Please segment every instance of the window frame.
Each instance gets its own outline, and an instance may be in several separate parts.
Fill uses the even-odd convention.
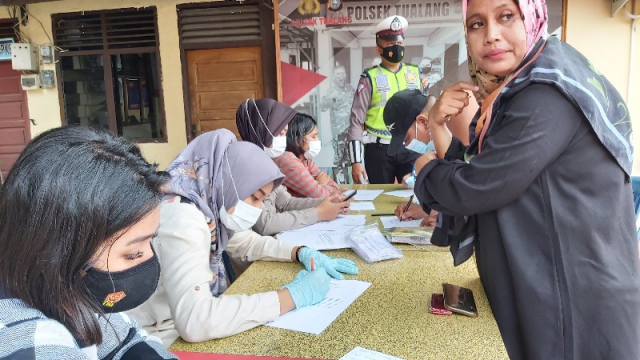
[[[159,107],[159,112],[162,116],[162,120],[157,124],[163,129],[162,133],[162,137],[154,138],[127,138],[123,131],[122,136],[136,143],[168,143],[166,111],[165,107],[162,74],[162,65],[160,53],[160,40],[158,32],[158,21],[157,8],[153,6],[143,8],[153,11],[155,39],[156,37],[155,46],[116,48],[109,48],[105,42],[104,49],[60,51],[56,49],[56,59],[59,60],[63,57],[95,55],[101,55],[103,59],[103,67],[106,97],[107,101],[107,110],[109,118],[109,130],[119,136],[117,127],[113,77],[112,64],[112,55],[118,55],[155,53],[157,64],[157,83]],[[104,15],[112,13],[119,13],[123,11],[134,11],[138,8],[124,8],[120,9],[51,14],[52,23],[52,31],[54,31],[53,24],[69,16],[88,15],[99,14],[104,22]],[[69,125],[66,119],[61,61],[56,61],[56,78],[58,85],[58,98],[60,106],[61,123],[64,125]],[[106,39],[106,31],[103,26],[102,35]]]

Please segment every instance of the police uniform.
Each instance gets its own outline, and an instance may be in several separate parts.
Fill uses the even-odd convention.
[[[358,84],[351,109],[350,124],[348,135],[350,163],[362,163],[364,158],[366,171],[370,183],[375,184],[393,183],[395,179],[401,181],[403,176],[410,172],[412,168],[412,163],[417,157],[415,153],[408,151],[392,156],[387,155],[387,151],[391,136],[383,120],[383,110],[388,99],[397,92],[406,89],[415,89],[423,91],[420,67],[402,63],[396,72],[390,71],[381,64],[364,71]],[[389,40],[403,39],[407,23],[406,19],[400,16],[392,16],[379,23],[375,30],[377,38]]]

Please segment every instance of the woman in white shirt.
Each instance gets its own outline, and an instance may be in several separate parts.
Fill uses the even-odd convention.
[[[156,293],[144,304],[128,313],[148,331],[162,339],[167,347],[179,336],[190,343],[225,337],[244,331],[273,320],[290,310],[321,302],[329,288],[329,275],[341,278],[340,272],[355,274],[358,270],[353,262],[345,259],[333,259],[312,249],[281,242],[271,237],[262,236],[250,230],[260,216],[263,201],[283,180],[283,175],[263,150],[248,142],[237,142],[234,134],[224,128],[204,134],[193,140],[172,163],[168,170],[172,177],[170,196],[161,206],[160,228],[153,244],[162,266],[161,279]],[[250,295],[222,295],[228,284],[227,271],[221,258],[225,249],[234,258],[246,261],[264,260],[279,261],[300,261],[305,267],[292,282],[279,290]],[[310,271],[310,257],[315,259],[316,271]]]

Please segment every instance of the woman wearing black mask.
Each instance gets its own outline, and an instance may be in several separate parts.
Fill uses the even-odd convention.
[[[71,126],[48,131],[35,138],[19,157],[0,192],[0,336],[0,359],[177,359],[158,340],[140,331],[137,325],[119,312],[131,309],[143,303],[155,290],[160,274],[159,263],[149,244],[159,224],[159,205],[163,186],[169,176],[144,160],[137,146],[104,130],[78,126]]]

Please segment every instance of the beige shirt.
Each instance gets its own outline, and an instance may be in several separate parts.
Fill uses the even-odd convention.
[[[223,295],[217,298],[212,295],[208,287],[214,276],[209,265],[211,242],[211,235],[203,214],[192,204],[176,202],[170,203],[161,204],[161,218],[157,237],[153,239],[152,244],[161,264],[161,275],[157,289],[150,299],[140,306],[126,313],[151,334],[160,338],[167,348],[180,336],[187,342],[197,342],[226,337],[242,332],[278,318],[280,311],[279,299],[275,291],[250,295]],[[230,239],[226,249],[230,256],[247,261],[263,260],[282,261],[291,261],[291,253],[294,246],[277,240],[272,237],[261,236],[249,230],[237,233]]]
[[[260,218],[253,228],[254,231],[260,234],[269,236],[274,235],[283,231],[296,229],[316,223],[318,221],[316,208],[324,199],[298,198],[292,197],[284,186],[280,186],[274,191],[264,200],[263,211]]]

